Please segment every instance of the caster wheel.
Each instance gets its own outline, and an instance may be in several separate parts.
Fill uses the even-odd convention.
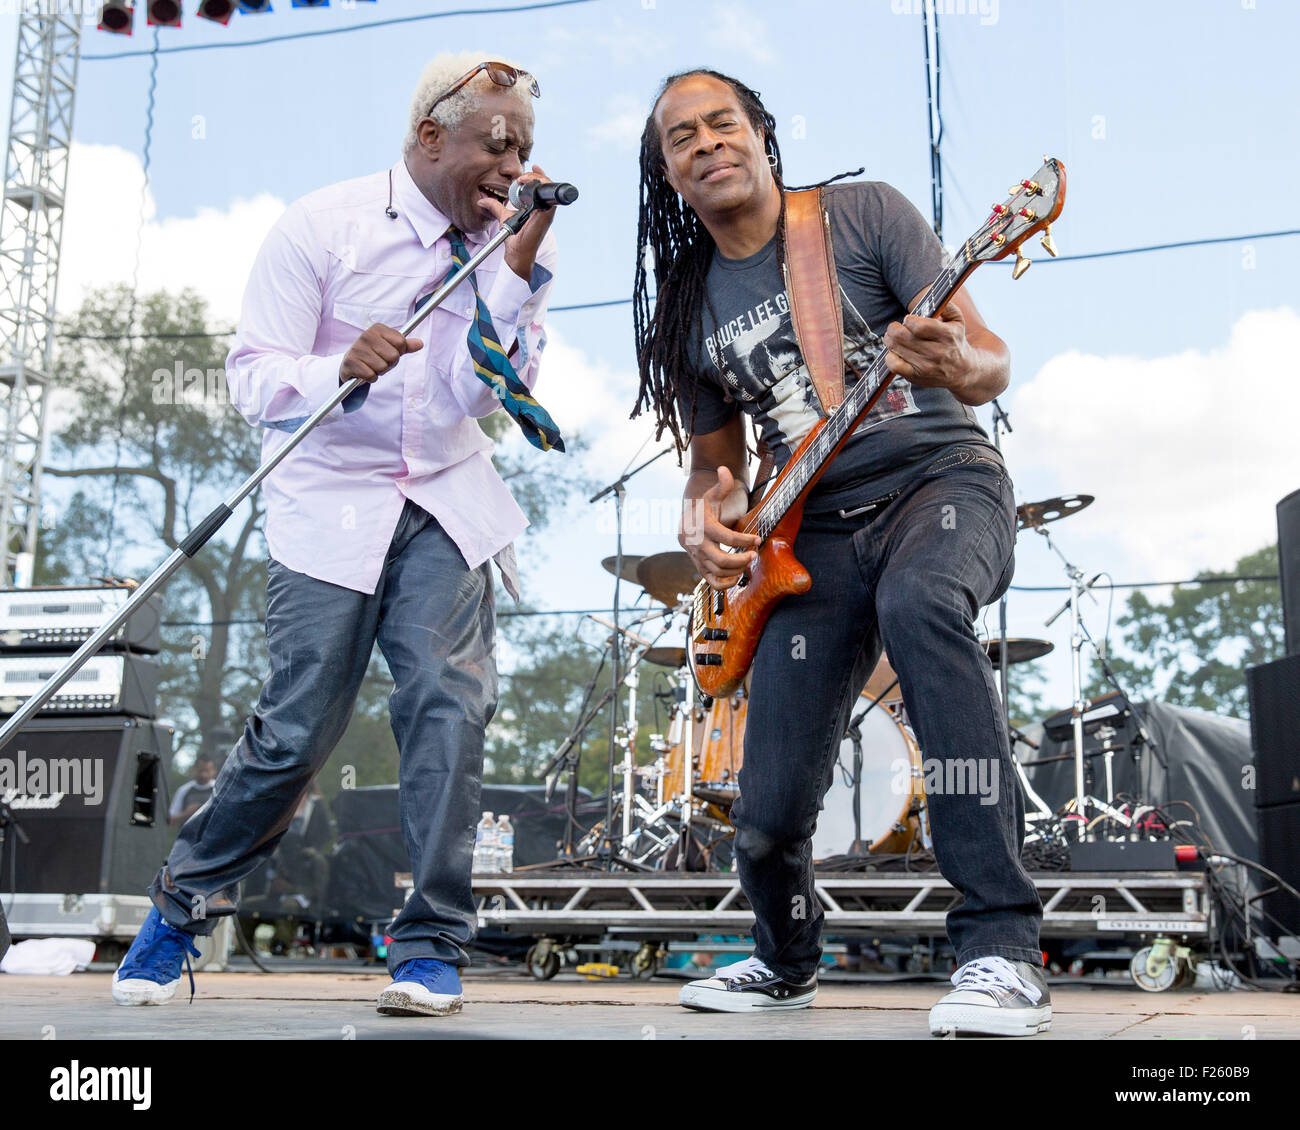
[[[540,981],[550,980],[560,971],[561,961],[559,954],[549,947],[543,948],[535,945],[528,950],[525,959],[525,963],[531,975],[536,979]]]
[[[631,965],[631,971],[634,978],[639,979],[649,979],[654,975],[659,966],[659,952],[654,946],[642,946],[634,955]]]
[[[1142,989],[1149,992],[1161,992],[1171,989],[1180,979],[1179,963],[1172,953],[1166,953],[1162,961],[1151,966],[1148,961],[1152,953],[1152,947],[1145,947],[1135,953],[1130,962],[1130,973],[1135,983]]]

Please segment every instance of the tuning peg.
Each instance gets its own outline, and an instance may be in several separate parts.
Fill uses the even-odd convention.
[[[1045,228],[1040,240],[1041,245],[1048,254],[1052,257],[1056,257],[1058,253],[1051,234],[1050,224]]]
[[[1018,280],[1028,269],[1033,261],[1023,255],[1019,247],[1016,250],[1016,261],[1013,270],[1013,280]]]

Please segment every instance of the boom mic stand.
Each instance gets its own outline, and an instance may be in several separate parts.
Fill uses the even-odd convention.
[[[1070,614],[1071,633],[1072,723],[1075,770],[1075,807],[1080,841],[1089,838],[1087,809],[1091,806],[1128,828],[1133,822],[1108,803],[1086,794],[1083,719],[1087,706],[1083,698],[1082,677],[1082,652],[1085,640],[1096,647],[1082,620],[1080,602],[1085,593],[1095,600],[1090,590],[1101,574],[1085,582],[1083,573],[1067,559],[1052,539],[1044,524],[1035,528],[1063,563],[1070,581],[1070,594],[1067,602],[1044,623],[1049,627],[1066,611]]]
[[[325,403],[315,410],[278,450],[273,454],[223,502],[205,517],[181,542],[177,548],[132,594],[114,615],[96,630],[58,670],[0,728],[0,749],[116,632],[123,623],[189,559],[194,557],[231,516],[233,512],[329,413],[364,383],[361,378],[352,378],[341,386]],[[424,300],[399,331],[405,338],[459,285],[508,238],[519,231],[536,208],[530,205],[502,221],[499,231],[453,275]]]

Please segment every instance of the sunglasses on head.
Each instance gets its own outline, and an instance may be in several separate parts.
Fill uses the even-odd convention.
[[[481,71],[486,71],[493,84],[504,87],[513,87],[522,75],[529,79],[529,90],[533,97],[540,97],[540,87],[535,77],[510,65],[496,61],[486,61],[480,63],[460,78],[431,104],[426,116],[441,102],[449,98],[459,91]]]

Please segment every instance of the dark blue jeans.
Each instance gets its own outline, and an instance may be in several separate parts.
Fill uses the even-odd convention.
[[[372,596],[293,572],[272,559],[268,567],[266,632],[271,671],[240,740],[220,771],[211,801],[187,821],[148,893],[166,921],[195,934],[211,934],[220,916],[236,912],[238,884],[272,853],[289,826],[300,800],[344,732],[376,641],[396,684],[389,700],[391,723],[400,753],[400,820],[412,867],[413,891],[390,929],[389,970],[410,958],[433,957],[461,966],[477,921],[471,886],[472,846],[479,809],[485,728],[496,708],[495,619],[491,562],[470,571],[461,553],[434,518],[408,501],[402,511],[377,589]]]
[[[1040,964],[1041,902],[1020,860],[1025,814],[990,662],[973,631],[981,607],[997,599],[1011,582],[1015,521],[1013,491],[1002,466],[968,447],[944,455],[912,479],[901,495],[875,516],[843,518],[844,499],[832,509],[807,508],[794,551],[814,579],[809,592],[782,601],[768,621],[753,665],[739,797],[732,810],[740,883],[755,912],[755,952],[774,972],[801,983],[814,973],[820,960],[823,913],[813,887],[811,838],[851,712],[884,646],[893,665],[924,758],[944,766],[937,791],[926,790],[929,819],[939,871],[964,897],[946,920],[959,963],[990,954]]]

